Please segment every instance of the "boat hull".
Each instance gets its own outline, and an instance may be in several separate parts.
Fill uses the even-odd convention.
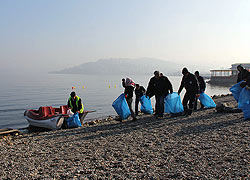
[[[48,119],[38,120],[33,119],[27,116],[25,116],[26,119],[31,126],[39,127],[48,129],[52,130],[56,130],[61,128],[64,121],[64,117],[62,116],[53,117]]]

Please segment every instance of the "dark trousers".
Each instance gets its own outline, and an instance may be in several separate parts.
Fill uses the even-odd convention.
[[[140,101],[140,97],[137,97],[136,95],[135,104],[135,114],[138,115],[138,106]]]
[[[194,109],[195,110],[197,110],[198,98],[195,98]],[[200,107],[201,109],[205,107],[204,106],[200,101]]]
[[[194,107],[195,100],[196,98],[196,94],[192,92],[186,92],[183,99],[183,105],[185,113],[191,114]]]
[[[156,99],[155,108],[155,114],[159,116],[159,117],[163,117],[164,109],[164,101],[165,95],[155,95],[155,101]]]
[[[132,109],[132,103],[133,99],[131,98],[126,98],[126,100],[130,110],[132,118],[135,118],[136,117],[134,111]]]

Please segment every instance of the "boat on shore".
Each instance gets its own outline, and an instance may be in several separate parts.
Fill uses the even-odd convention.
[[[55,108],[51,106],[47,106],[41,107],[37,110],[32,110],[34,109],[27,110],[24,112],[24,116],[28,122],[30,126],[32,126],[44,128],[52,130],[60,129],[65,119],[66,118],[70,116],[67,113],[68,108],[65,104],[64,106],[60,106],[59,108]]]
[[[37,110],[31,109],[27,110],[24,112],[24,116],[28,122],[30,126],[48,129],[53,130],[61,129],[65,120],[69,117],[69,114],[67,114],[68,108],[68,106],[67,105],[63,105],[58,108],[55,108],[51,106],[43,106],[41,107]],[[88,113],[92,112],[96,112],[94,111],[85,111],[84,110],[83,115],[80,120],[83,125],[83,123],[84,119]]]

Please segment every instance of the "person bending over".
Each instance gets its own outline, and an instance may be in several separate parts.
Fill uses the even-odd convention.
[[[79,113],[79,116],[80,120],[83,115],[84,107],[85,106],[83,106],[81,98],[77,96],[75,92],[73,90],[73,93],[72,91],[68,100],[68,108],[71,109],[72,112],[75,113]]]
[[[131,117],[133,118],[133,121],[137,120],[134,112],[132,108],[133,95],[134,89],[134,83],[132,79],[128,78],[125,79],[127,80],[123,79],[122,80],[122,84],[125,89],[124,90],[125,97],[131,113]]]

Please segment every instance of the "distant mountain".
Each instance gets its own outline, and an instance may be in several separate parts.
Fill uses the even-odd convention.
[[[111,59],[101,59],[95,62],[90,62],[81,64],[77,66],[72,67],[57,71],[51,72],[53,73],[66,74],[85,74],[112,75],[152,75],[152,74],[155,70],[159,70],[161,72],[166,75],[180,75],[181,70],[183,66],[175,63],[157,59],[147,58],[132,59],[118,58],[113,58]]]

